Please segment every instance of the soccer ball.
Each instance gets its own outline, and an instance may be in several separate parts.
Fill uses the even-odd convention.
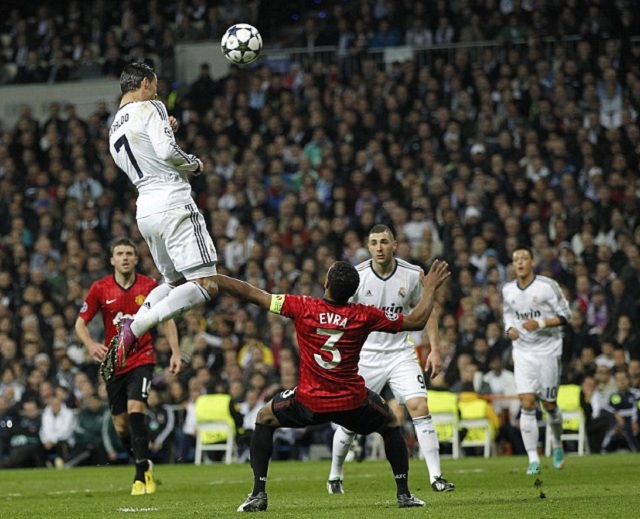
[[[221,49],[224,56],[230,61],[237,64],[248,64],[254,61],[258,56],[263,45],[261,36],[256,28],[248,24],[241,23],[232,26],[226,31],[221,40]]]

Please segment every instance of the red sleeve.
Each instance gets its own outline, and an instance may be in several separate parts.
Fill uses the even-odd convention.
[[[84,302],[81,308],[79,313],[79,317],[81,317],[87,322],[91,321],[98,311],[100,311],[102,306],[99,296],[99,290],[94,282],[91,286],[87,294]]]
[[[284,295],[284,299],[280,313],[282,315],[289,318],[294,319],[299,315],[304,307],[304,296],[290,295]]]
[[[366,306],[367,318],[368,325],[371,327],[371,331],[377,331],[393,333],[397,333],[400,329],[403,322],[404,316],[403,314],[389,311],[384,311],[378,308],[371,306]]]

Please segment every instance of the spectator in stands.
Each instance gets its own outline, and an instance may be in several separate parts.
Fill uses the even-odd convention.
[[[149,445],[150,459],[155,463],[168,463],[173,453],[174,438],[175,418],[174,412],[164,404],[162,395],[157,389],[153,388],[149,392],[147,403],[146,416],[146,424],[149,431],[150,447]]]
[[[7,392],[0,392],[0,464],[8,457],[11,446],[11,439],[13,432],[13,425],[18,423],[19,419],[15,406],[13,405],[9,396],[10,390],[5,391]]]
[[[615,375],[616,389],[603,409],[603,415],[608,419],[608,428],[601,446],[601,453],[611,452],[617,448],[623,448],[637,453],[639,447],[638,436],[640,432],[640,426],[638,420],[638,410],[635,396],[630,390],[629,374],[625,371],[618,371]]]
[[[69,467],[80,465],[105,465],[109,463],[115,463],[118,459],[118,450],[122,450],[122,446],[117,443],[118,448],[114,448],[114,442],[119,442],[113,426],[110,413],[104,404],[103,400],[97,392],[88,395],[80,412],[74,431],[73,440],[74,446],[64,466]],[[125,453],[124,459],[128,459],[128,453]]]
[[[58,396],[53,396],[45,407],[42,416],[42,424],[40,430],[40,437],[46,456],[49,461],[53,461],[53,465],[57,468],[62,468],[69,454],[70,448],[73,444],[73,436],[76,418],[74,411],[68,408],[63,400]]]
[[[41,416],[42,412],[36,399],[26,399],[22,401],[20,414],[15,425],[12,429],[9,441],[10,447],[9,455],[0,463],[0,468],[6,468],[45,467],[45,459],[44,452],[39,435],[42,420]]]

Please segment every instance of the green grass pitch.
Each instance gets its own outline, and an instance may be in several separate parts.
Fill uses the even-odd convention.
[[[395,489],[390,470],[385,461],[349,462],[345,469],[345,495],[327,495],[325,487],[329,466],[327,461],[271,463],[268,483],[269,507],[263,516],[298,519],[385,518],[415,516],[449,519],[516,518],[521,519],[554,518],[640,518],[640,456],[632,454],[616,454],[604,456],[568,457],[564,470],[554,471],[548,458],[542,460],[542,473],[539,477],[525,475],[526,459],[522,457],[444,459],[442,463],[445,476],[458,486],[455,492],[440,495],[429,488],[424,461],[411,460],[410,485],[413,492],[428,503],[426,509],[398,509],[395,500]],[[167,465],[157,467],[158,492],[152,496],[129,496],[133,466],[77,468],[68,470],[42,469],[0,470],[0,516],[7,519],[30,518],[77,518],[110,517],[179,518],[238,517],[236,509],[252,488],[252,476],[248,464],[228,466],[218,463],[199,466],[190,465]],[[543,483],[536,487],[536,478]]]

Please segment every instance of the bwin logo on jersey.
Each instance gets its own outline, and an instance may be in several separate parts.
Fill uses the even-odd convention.
[[[516,317],[517,318],[521,320],[536,319],[541,317],[542,315],[540,311],[538,310],[531,309],[530,311],[526,312],[520,312],[516,311],[515,313]]]

